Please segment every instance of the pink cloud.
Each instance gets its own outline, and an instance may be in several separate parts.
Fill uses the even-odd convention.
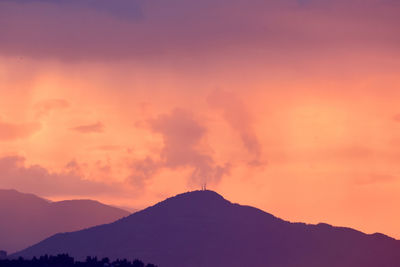
[[[0,141],[9,141],[17,139],[21,139],[29,137],[40,130],[42,126],[38,123],[25,123],[21,124],[15,123],[11,123],[0,121]]]
[[[133,171],[132,175],[128,178],[131,183],[135,186],[139,188],[143,188],[147,179],[152,177],[158,172],[161,167],[162,169],[162,163],[159,162],[155,160],[148,156],[145,159],[139,160],[134,161],[131,165],[131,167]]]
[[[238,133],[243,144],[246,149],[251,155],[252,159],[249,163],[252,165],[258,165],[263,164],[261,159],[262,149],[261,145],[255,132],[252,125],[252,119],[244,103],[234,93],[220,90],[216,90],[209,95],[207,99],[210,106],[216,109],[221,110],[225,119],[234,130]]]
[[[44,196],[71,195],[87,195],[110,194],[119,192],[122,189],[117,185],[111,185],[83,179],[80,175],[78,163],[74,162],[69,163],[65,170],[58,172],[52,172],[39,165],[35,165],[27,166],[25,162],[25,158],[18,156],[0,158],[0,171],[1,175],[0,184],[0,188],[7,188],[14,189],[25,192],[29,192]]]
[[[158,118],[148,121],[150,128],[153,132],[161,134],[163,141],[163,146],[161,150],[160,160],[155,160],[149,157],[143,160],[135,161],[133,165],[133,174],[131,178],[135,184],[139,184],[144,180],[154,175],[159,170],[163,168],[174,169],[188,167],[193,169],[192,173],[190,177],[190,182],[201,184],[207,182],[216,183],[225,175],[229,174],[230,164],[226,163],[222,165],[216,163],[211,155],[202,150],[201,143],[207,132],[206,128],[198,121],[197,121],[192,113],[181,109],[174,109],[171,113],[158,116]]]
[[[97,122],[97,123],[86,125],[82,125],[72,128],[72,130],[82,133],[86,134],[89,133],[102,133],[104,130],[104,126],[101,122]]]

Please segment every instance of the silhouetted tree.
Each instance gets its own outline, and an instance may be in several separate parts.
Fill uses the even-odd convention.
[[[143,262],[137,259],[135,259],[132,264],[133,267],[144,267],[145,266]]]
[[[97,257],[92,257],[88,256],[84,262],[76,261],[71,257],[67,254],[60,254],[56,256],[51,256],[45,255],[38,258],[35,257],[30,260],[27,260],[20,257],[17,259],[6,259],[0,260],[0,267],[157,267],[156,265],[150,264],[145,265],[143,262],[137,259],[132,262],[125,259],[118,259],[112,262],[111,262],[109,258],[104,258],[99,261]]]

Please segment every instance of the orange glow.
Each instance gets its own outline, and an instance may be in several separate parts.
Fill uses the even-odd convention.
[[[20,133],[0,140],[0,158],[17,156],[26,159],[18,161],[22,173],[36,172],[35,166],[48,176],[67,182],[73,176],[79,182],[95,182],[95,189],[79,193],[61,190],[53,194],[50,186],[44,185],[41,189],[17,179],[13,182],[0,180],[0,187],[22,188],[52,199],[73,198],[93,198],[114,205],[142,208],[177,193],[200,188],[199,182],[193,178],[196,171],[214,179],[207,186],[235,202],[252,205],[289,220],[315,223],[322,221],[332,224],[353,227],[369,233],[380,232],[400,238],[398,207],[400,203],[400,119],[400,89],[398,41],[392,34],[398,31],[397,13],[391,10],[383,19],[379,9],[374,21],[353,7],[342,13],[344,2],[322,12],[319,5],[309,10],[295,9],[293,2],[286,5],[283,18],[271,16],[251,17],[251,11],[228,10],[227,21],[234,24],[235,19],[247,20],[242,26],[255,31],[236,33],[228,23],[212,31],[194,18],[191,22],[200,34],[209,33],[212,37],[198,36],[174,25],[168,36],[153,35],[153,27],[162,24],[156,15],[162,10],[156,9],[141,28],[139,23],[109,18],[101,25],[117,36],[124,35],[124,41],[96,46],[92,52],[86,38],[98,37],[87,24],[81,31],[87,34],[73,44],[76,51],[81,41],[82,50],[72,56],[59,47],[49,47],[48,52],[27,50],[26,55],[19,57],[13,48],[0,46],[0,128],[3,132],[22,125]],[[137,54],[131,54],[131,45],[137,41],[126,34],[130,27],[141,34],[146,33],[150,41],[140,41]],[[21,37],[25,32],[22,26],[17,24]],[[180,138],[185,147],[176,144]],[[366,14],[375,14],[371,7]],[[229,29],[227,36],[218,36]],[[80,55],[87,50],[89,55]],[[39,33],[45,35],[46,29]]]

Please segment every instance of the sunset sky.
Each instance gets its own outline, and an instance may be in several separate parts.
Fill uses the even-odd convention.
[[[312,223],[325,222],[336,225],[353,227],[368,233],[381,232],[400,239],[400,2],[396,0],[253,0],[96,0],[2,0],[0,4],[0,188],[11,188],[56,200],[70,198],[92,198],[109,204],[136,209],[143,208],[178,193],[200,189],[203,183],[233,202],[255,206],[284,219]]]

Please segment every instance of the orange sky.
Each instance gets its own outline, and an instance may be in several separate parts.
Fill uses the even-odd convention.
[[[203,182],[232,201],[255,206],[288,220],[315,223],[322,221],[337,225],[353,227],[369,233],[382,232],[400,239],[400,219],[396,208],[400,203],[400,149],[400,100],[398,17],[399,5],[389,1],[314,1],[257,2],[245,6],[245,0],[205,2],[197,4],[174,0],[171,8],[160,1],[135,2],[132,13],[126,14],[119,9],[75,5],[70,7],[38,0],[29,0],[22,4],[5,1],[0,4],[0,25],[0,36],[6,36],[0,45],[0,187],[35,193],[51,199],[76,198],[94,198],[106,203],[134,208],[141,208],[183,191],[199,189]],[[27,17],[21,20],[22,10]]]

